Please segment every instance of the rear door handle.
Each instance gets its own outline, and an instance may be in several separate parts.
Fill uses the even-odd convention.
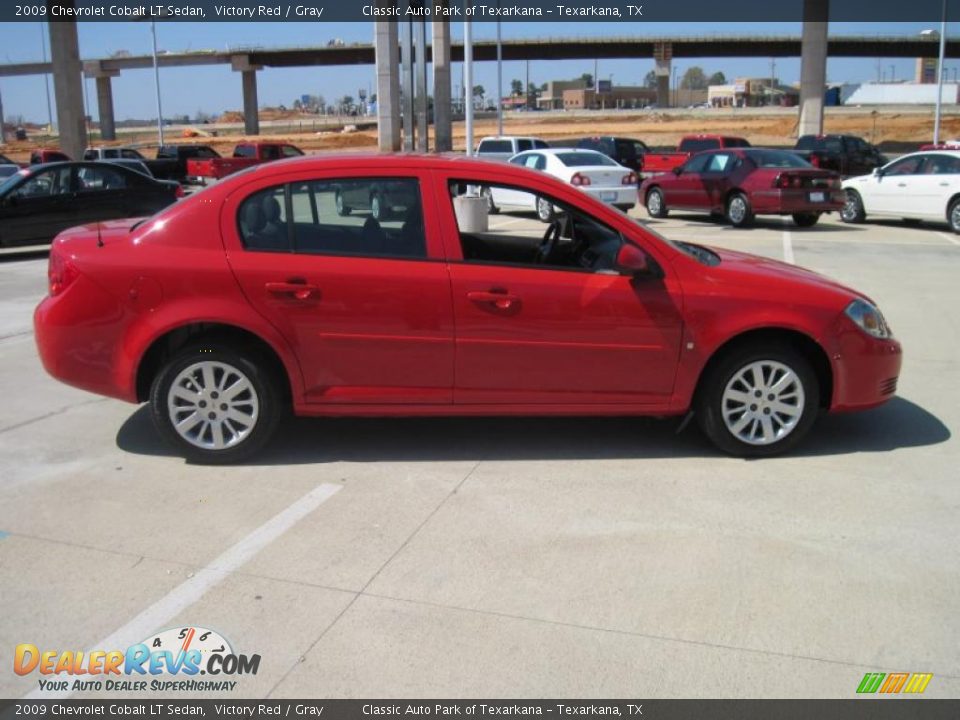
[[[266,291],[271,294],[276,295],[288,296],[300,301],[304,301],[315,299],[319,296],[319,289],[316,285],[309,284],[304,281],[291,280],[284,282],[269,282],[265,284]]]
[[[506,310],[511,309],[519,304],[520,299],[517,295],[510,294],[505,291],[472,291],[467,293],[467,298],[471,301],[476,303],[492,305],[500,310]]]

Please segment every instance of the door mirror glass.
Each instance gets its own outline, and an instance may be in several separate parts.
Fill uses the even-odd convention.
[[[635,275],[650,273],[651,265],[650,260],[645,252],[639,248],[625,241],[617,253],[616,262],[618,269],[627,273]]]

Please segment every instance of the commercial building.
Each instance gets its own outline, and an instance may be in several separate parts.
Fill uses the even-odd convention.
[[[713,85],[708,88],[708,101],[712,107],[735,107],[796,106],[799,100],[799,90],[795,87],[783,85],[776,78],[737,78],[732,84],[718,85]]]

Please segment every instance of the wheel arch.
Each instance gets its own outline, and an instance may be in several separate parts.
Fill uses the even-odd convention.
[[[265,365],[278,382],[285,401],[292,402],[293,396],[290,374],[279,353],[270,343],[255,333],[239,326],[220,322],[193,322],[170,329],[154,339],[143,354],[137,367],[135,386],[137,402],[145,402],[149,397],[151,385],[167,360],[188,345],[203,342],[225,344],[238,351],[256,355]]]
[[[829,409],[833,392],[834,376],[829,357],[825,349],[811,336],[798,330],[782,327],[764,327],[744,331],[729,338],[714,350],[698,374],[694,392],[694,400],[702,391],[704,378],[708,377],[710,371],[726,358],[731,353],[753,344],[780,344],[795,350],[809,362],[818,382],[820,390],[820,406]]]
[[[958,201],[960,201],[960,192],[959,192],[952,195],[946,204],[945,213],[945,217],[948,223],[950,219],[950,210],[953,205]]]

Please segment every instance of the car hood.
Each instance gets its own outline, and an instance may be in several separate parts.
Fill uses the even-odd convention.
[[[815,291],[831,304],[836,303],[839,308],[845,307],[853,298],[863,298],[871,302],[872,300],[864,294],[816,272],[784,262],[747,253],[713,247],[710,250],[718,255],[721,262],[710,270],[711,276],[720,281],[734,283],[738,286],[753,286],[768,289],[773,285],[779,287],[782,295],[789,295],[791,287],[798,289],[802,287],[807,298],[811,290]]]

